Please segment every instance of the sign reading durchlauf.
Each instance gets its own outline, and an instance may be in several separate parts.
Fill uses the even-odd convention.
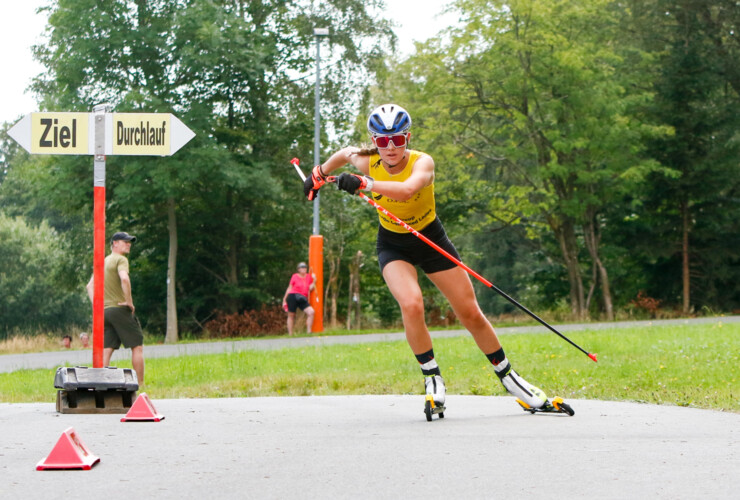
[[[150,151],[154,154],[165,156],[170,154],[170,135],[172,119],[180,121],[168,114],[113,114],[113,125],[114,129],[112,155],[140,155],[139,151],[144,150]]]
[[[161,113],[107,113],[104,118],[105,122],[105,155],[168,156],[173,154],[193,138],[195,134],[176,117],[171,114]],[[91,113],[57,112],[39,112],[26,115],[9,130],[8,134],[31,154],[77,155],[95,155],[95,115]]]

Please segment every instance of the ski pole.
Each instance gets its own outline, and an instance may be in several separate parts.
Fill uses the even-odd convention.
[[[510,296],[479,274],[473,270],[422,234],[417,231],[362,192],[358,192],[359,197],[367,202],[379,211],[390,218],[454,263],[463,269],[482,283],[495,291],[511,303],[526,313],[553,332],[589,357],[592,361],[597,362],[597,354],[588,352],[561,333],[523,305]],[[305,177],[298,167],[298,161],[296,158],[291,161],[305,181]],[[336,176],[328,176],[326,182],[335,182]]]
[[[492,283],[476,272],[425,236],[417,231],[369,197],[359,191],[359,197],[369,203],[379,211],[396,222],[454,263],[466,271],[485,285],[495,291],[511,303],[526,313],[586,355],[595,362],[597,362],[597,354],[588,352],[561,333],[538,316]],[[327,181],[333,182],[334,178]]]
[[[298,174],[305,183],[305,181],[306,177],[302,171],[299,166],[299,160],[298,158],[294,158],[290,161],[294,166]]]

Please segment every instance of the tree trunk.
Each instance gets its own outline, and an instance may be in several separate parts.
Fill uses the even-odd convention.
[[[178,246],[178,236],[177,223],[174,198],[168,198],[168,222],[169,244],[167,281],[167,315],[165,343],[175,343],[179,341],[177,308],[176,305],[176,269]]]
[[[361,329],[361,297],[360,292],[361,288],[360,277],[360,270],[363,265],[362,261],[363,255],[362,251],[358,251],[356,255],[356,261],[355,259],[356,268],[355,291],[355,329]]]
[[[226,290],[227,297],[224,302],[224,308],[231,314],[239,312],[240,300],[233,296],[233,291],[238,290],[239,272],[239,261],[238,257],[239,241],[239,237],[236,232],[231,232],[227,238],[228,243],[224,251],[224,262],[226,267],[223,271],[222,281],[227,285]],[[238,204],[234,201],[237,195],[233,191],[228,191],[225,196],[225,203],[227,207],[235,208]],[[244,211],[243,218],[245,225],[249,225],[249,213]]]
[[[592,273],[591,284],[586,298],[585,307],[586,310],[590,310],[590,306],[596,287],[598,283],[598,271],[595,264],[592,264]]]
[[[550,225],[554,232],[559,243],[564,262],[567,270],[570,286],[571,311],[575,318],[583,320],[586,316],[584,291],[578,256],[578,245],[576,239],[574,226],[571,220],[557,221],[550,217]]]
[[[339,282],[337,277],[337,285],[333,288],[331,296],[331,316],[332,314],[331,324],[334,328],[338,325],[338,321],[337,317],[338,307]]]
[[[352,328],[353,297],[354,290],[355,286],[355,274],[350,266],[350,271],[348,291],[349,296],[348,299],[348,305],[346,319],[346,329],[349,330]]]
[[[329,320],[331,328],[336,328],[338,325],[337,315],[338,291],[338,269],[340,265],[340,257],[335,258],[331,255],[327,255],[327,261],[329,264],[329,271],[328,278],[326,281],[324,304],[329,304]]]
[[[690,311],[690,261],[689,250],[690,216],[688,204],[685,200],[681,202],[680,210],[682,217],[682,270],[683,292],[683,303],[682,312],[687,315]]]
[[[236,290],[238,283],[238,261],[236,236],[232,236],[231,241],[232,239],[226,258],[228,267],[226,279],[227,283],[232,286],[232,290]],[[239,309],[239,300],[233,296],[228,298],[227,302],[228,306],[227,306],[230,313],[236,313]]]
[[[598,234],[598,229],[596,225],[596,215],[589,210],[587,217],[588,222],[584,225],[584,234],[586,245],[598,275],[601,286],[604,308],[607,320],[611,321],[614,319],[613,304],[610,289],[608,273],[600,258],[599,254],[600,234]]]
[[[347,315],[347,329],[351,329],[354,322],[354,329],[361,329],[361,314],[360,291],[360,269],[362,266],[362,260],[363,254],[359,250],[354,257],[350,266],[349,295],[349,299]],[[354,320],[351,319],[354,315]]]

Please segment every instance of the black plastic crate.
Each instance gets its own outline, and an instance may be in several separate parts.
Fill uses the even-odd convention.
[[[75,367],[61,367],[57,369],[54,381],[54,387],[68,391],[85,390],[103,391],[106,390],[129,391],[137,391],[139,387],[137,376],[135,370],[128,368],[107,367],[105,368],[92,368],[81,366]]]

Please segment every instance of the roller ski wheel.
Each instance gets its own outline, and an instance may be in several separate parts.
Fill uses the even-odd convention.
[[[522,408],[532,414],[540,412],[543,413],[563,413],[569,416],[573,416],[575,412],[571,406],[564,402],[561,397],[555,397],[552,401],[548,401],[541,407],[537,408],[531,407],[526,403],[519,399],[516,400]]]
[[[426,416],[427,421],[432,421],[433,415],[437,414],[440,419],[444,417],[445,406],[437,406],[434,401],[432,395],[426,395],[425,406],[424,412]]]

